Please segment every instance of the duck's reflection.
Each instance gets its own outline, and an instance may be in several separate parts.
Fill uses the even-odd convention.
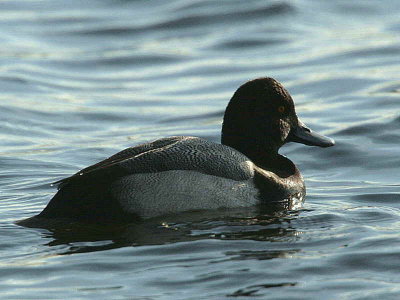
[[[130,246],[158,245],[207,239],[240,240],[275,241],[289,241],[297,239],[298,232],[291,224],[301,212],[273,209],[269,207],[266,213],[267,208],[252,207],[238,209],[188,212],[182,214],[165,216],[123,225],[119,224],[86,224],[64,220],[56,220],[38,223],[19,223],[23,226],[46,229],[42,237],[52,240],[44,244],[51,247],[61,246],[57,252],[61,255],[77,253],[84,253],[118,248]],[[258,259],[265,259],[285,256],[285,251],[266,251],[262,253],[232,253],[228,256],[243,258],[256,255]]]

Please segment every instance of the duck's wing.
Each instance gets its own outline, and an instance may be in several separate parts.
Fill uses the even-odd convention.
[[[121,173],[122,176],[124,170],[120,166],[125,161],[133,158],[143,153],[156,149],[160,149],[173,143],[178,141],[180,137],[172,137],[168,138],[161,139],[148,143],[141,144],[136,146],[130,147],[119,152],[97,163],[83,169],[71,176],[60,180],[53,183],[53,185],[57,185],[59,189],[67,183],[76,182],[87,179],[91,177],[97,177],[100,175],[105,175],[111,173]]]
[[[239,152],[227,146],[210,142],[201,138],[180,136],[160,139],[155,141],[128,148],[100,162],[88,167],[65,179],[55,182],[59,189],[66,185],[84,183],[89,181],[98,183],[102,181],[111,182],[117,178],[132,174],[161,172],[172,170],[189,170],[196,171],[207,174],[237,180],[244,180],[248,179],[254,175],[254,165],[248,158]]]

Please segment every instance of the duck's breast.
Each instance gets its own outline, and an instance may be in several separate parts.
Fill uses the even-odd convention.
[[[191,210],[245,207],[257,204],[257,195],[258,191],[254,185],[252,177],[246,180],[235,180],[202,173],[197,171],[185,170],[172,170],[161,172],[134,174],[123,177],[113,183],[111,187],[111,193],[126,212],[133,213],[145,218],[153,217],[158,215],[174,213]]]

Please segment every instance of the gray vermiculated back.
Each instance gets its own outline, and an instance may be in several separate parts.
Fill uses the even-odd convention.
[[[235,150],[227,146],[215,143],[196,137],[174,137],[161,140],[163,142],[169,140],[171,143],[160,148],[155,147],[130,159],[124,160],[120,165],[130,173],[137,173],[158,172],[172,170],[192,170],[216,176],[237,180],[246,180],[253,176],[253,172],[252,164],[247,157]]]
[[[74,175],[57,182],[61,184],[59,187],[72,181],[78,182],[82,178],[95,177],[103,172],[108,173],[107,176],[116,177],[121,177],[131,174],[160,172],[174,170],[189,170],[196,171],[211,175],[236,180],[245,180],[251,178],[254,173],[252,162],[245,156],[239,152],[227,146],[215,143],[196,137],[185,137],[181,136],[160,139],[153,142],[131,147],[121,151],[114,155],[98,163],[88,167],[78,172]],[[115,170],[116,168],[118,172],[111,172]]]

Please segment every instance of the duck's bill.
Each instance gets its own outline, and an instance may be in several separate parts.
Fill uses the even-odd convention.
[[[289,141],[300,143],[311,146],[328,147],[332,146],[335,144],[334,140],[330,138],[317,133],[308,128],[305,124],[300,121],[297,127],[292,129],[289,135],[288,140]]]

